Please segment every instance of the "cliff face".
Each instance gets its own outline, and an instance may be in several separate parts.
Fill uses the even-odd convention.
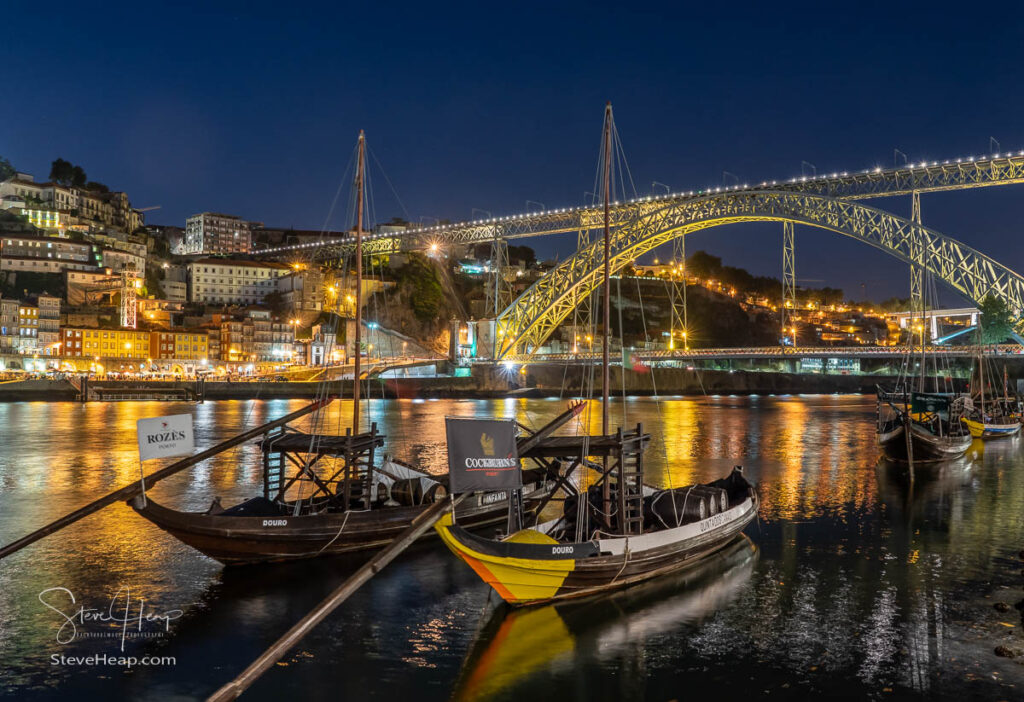
[[[397,330],[410,337],[435,353],[442,355],[448,354],[449,336],[449,321],[460,314],[457,298],[445,291],[445,273],[437,262],[422,256],[410,254],[408,262],[394,272],[396,286],[382,295],[383,299],[369,301],[366,310],[367,318],[376,320],[384,327]]]
[[[690,345],[696,347],[733,347],[774,345],[778,343],[778,318],[769,313],[749,313],[734,299],[698,286],[687,286],[687,322]],[[662,334],[671,328],[671,307],[668,284],[661,280],[645,280],[637,278],[626,278],[612,283],[612,331],[617,337],[619,328],[618,307],[622,308],[621,316],[627,344],[637,344],[645,339],[662,340]]]

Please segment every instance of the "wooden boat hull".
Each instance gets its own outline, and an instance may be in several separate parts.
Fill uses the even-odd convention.
[[[294,516],[231,516],[177,511],[137,496],[128,503],[137,513],[186,544],[226,565],[234,565],[291,560],[382,548],[405,530],[430,505],[383,507],[368,510]],[[463,521],[472,529],[505,523],[508,512],[508,499],[493,500],[494,495],[481,494],[470,497]],[[537,501],[548,493],[546,486],[524,494],[524,507],[528,510],[537,506]]]
[[[925,462],[953,460],[963,456],[971,444],[972,438],[969,434],[941,437],[916,424],[911,423],[911,442],[914,462]],[[896,424],[877,434],[878,443],[886,457],[893,461],[908,462],[908,456],[905,424]]]
[[[966,425],[969,430],[972,437],[984,439],[1001,438],[1006,438],[1014,436],[1020,433],[1021,425],[1019,422],[1006,423],[999,423],[981,422],[965,418],[962,418],[962,422]]]
[[[479,537],[452,523],[451,515],[446,515],[434,526],[445,544],[465,562],[509,604],[519,606],[586,596],[623,587],[692,565],[729,544],[756,515],[758,504],[756,493],[751,488],[747,497],[732,508],[701,521],[674,528],[634,536],[603,539],[582,543],[562,544],[551,539],[543,542],[543,535],[531,536],[532,542],[517,542],[516,538],[527,530],[500,542]]]

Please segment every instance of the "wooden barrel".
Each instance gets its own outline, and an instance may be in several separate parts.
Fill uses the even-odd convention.
[[[709,516],[710,510],[707,497],[701,491],[688,487],[657,491],[649,499],[645,500],[644,509],[645,524],[653,528],[672,528],[685,524],[705,519]]]
[[[406,479],[396,480],[391,487],[391,498],[400,505],[407,506],[416,506],[422,504],[423,496],[423,490],[419,478]]]
[[[694,492],[697,492],[702,495],[707,499],[709,507],[709,517],[721,512],[727,511],[729,507],[728,495],[726,491],[722,489],[705,485],[698,485],[693,488]]]
[[[416,506],[424,504],[432,504],[437,501],[446,498],[448,494],[445,486],[438,483],[429,484],[425,491],[419,478],[396,480],[390,489],[391,497],[397,503],[404,506]]]

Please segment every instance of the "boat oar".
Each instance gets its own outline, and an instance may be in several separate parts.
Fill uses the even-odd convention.
[[[449,506],[453,509],[467,496],[463,494],[450,501],[440,500],[416,517],[407,529],[339,586],[325,599],[290,629],[232,681],[223,686],[208,698],[208,702],[219,702],[236,699],[240,695],[268,669],[277,662],[307,634],[321,622],[363,584],[382,569],[404,550],[411,545],[440,518]]]
[[[209,449],[171,464],[145,477],[145,484],[147,488],[159,481],[228,449],[245,442],[261,434],[312,412],[330,403],[335,398],[330,397],[317,401],[285,416],[220,443]],[[72,512],[57,520],[1,548],[0,555],[1,559],[105,507],[122,500],[127,500],[142,493],[143,481],[139,480],[109,494]]]

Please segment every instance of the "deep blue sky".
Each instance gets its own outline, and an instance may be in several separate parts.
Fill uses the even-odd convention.
[[[208,10],[205,3],[56,3],[5,6],[0,55],[5,85],[0,125],[0,150],[16,167],[46,178],[51,160],[60,156],[83,166],[91,178],[128,192],[136,206],[162,205],[149,222],[181,225],[191,212],[227,211],[274,226],[322,227],[360,127],[411,215],[467,219],[477,207],[497,214],[522,211],[528,198],[552,207],[579,203],[592,187],[604,102],[610,100],[638,190],[648,193],[655,179],[680,190],[721,184],[724,169],[749,182],[799,175],[803,160],[826,172],[892,164],[894,147],[916,160],[986,154],[991,135],[1007,150],[1024,148],[1024,11],[1011,2],[1000,6],[893,3],[757,3],[644,4],[472,3],[446,6],[434,3],[235,3]],[[923,197],[924,222],[1024,271],[1024,240],[1019,231],[1024,192],[1012,187]],[[836,285],[859,297],[862,281],[872,298],[906,293],[906,270],[883,254],[828,233],[798,228],[798,276]],[[743,225],[710,230],[687,240],[689,249],[704,248],[758,273],[779,275],[781,225]],[[378,220],[403,214],[378,173],[376,179]],[[536,243],[541,253],[569,253],[569,242],[547,239]],[[877,204],[909,214],[909,197]]]

